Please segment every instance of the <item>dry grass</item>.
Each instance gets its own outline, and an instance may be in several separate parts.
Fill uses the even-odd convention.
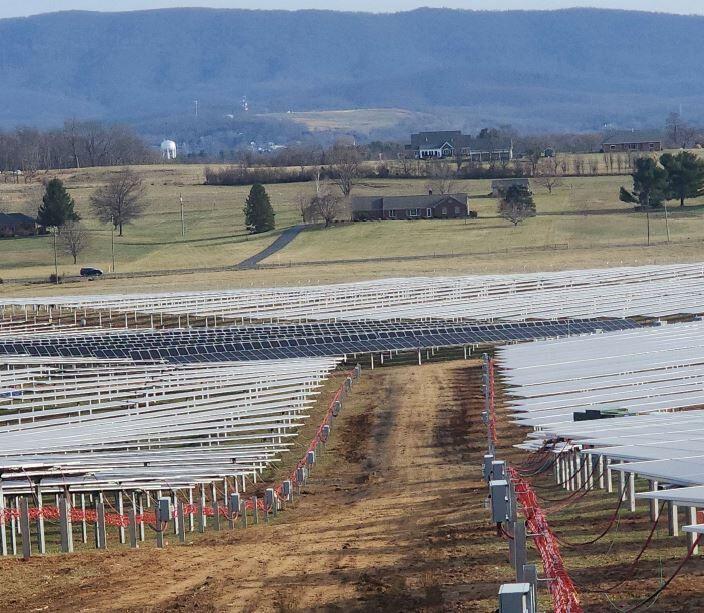
[[[394,276],[512,272],[704,260],[704,232],[701,228],[704,200],[694,201],[684,209],[670,208],[669,225],[672,243],[667,246],[664,214],[651,214],[651,239],[656,245],[646,248],[646,221],[643,215],[630,212],[617,200],[618,187],[629,182],[626,177],[569,178],[551,194],[536,186],[537,217],[516,228],[496,217],[496,200],[484,197],[489,191],[489,180],[458,181],[454,189],[471,193],[471,207],[479,211],[479,219],[464,221],[373,222],[338,225],[329,229],[313,228],[300,235],[286,248],[264,263],[285,268],[158,277],[140,280],[138,285],[131,279],[103,280],[99,283],[71,283],[60,288],[63,293],[140,291],[144,289],[191,289],[336,282]],[[203,186],[203,166],[191,165],[138,167],[147,182],[148,211],[144,218],[126,229],[124,238],[116,238],[117,271],[128,272],[231,266],[267,247],[281,230],[298,222],[296,204],[299,195],[313,189],[304,183],[267,186],[276,211],[278,231],[251,238],[244,232],[242,206],[249,188]],[[57,173],[67,184],[93,237],[92,245],[75,267],[68,256],[60,256],[60,274],[75,275],[81,264],[110,269],[110,231],[91,216],[87,202],[91,192],[113,169],[87,169]],[[0,277],[6,279],[33,277],[47,278],[54,268],[50,238],[0,240]],[[34,211],[42,195],[41,183],[27,185],[0,184],[0,201],[7,210]],[[364,180],[355,187],[355,194],[417,194],[426,191],[424,179]],[[54,286],[4,284],[2,294],[56,293]],[[187,237],[180,236],[179,198],[182,193],[185,202]],[[556,251],[542,247],[555,244],[570,247]],[[432,258],[434,254],[455,254],[450,258]],[[390,257],[412,258],[399,261],[384,261]]]
[[[282,120],[287,120],[304,125],[309,131],[341,131],[368,134],[374,130],[394,127],[402,122],[418,119],[421,114],[416,112],[400,109],[388,108],[390,109],[359,109],[281,113],[262,114],[258,117]]]

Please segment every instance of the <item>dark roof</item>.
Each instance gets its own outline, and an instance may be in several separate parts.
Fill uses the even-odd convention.
[[[462,146],[476,152],[485,152],[508,151],[512,146],[511,139],[489,138],[476,138],[469,136],[465,136],[463,140]]]
[[[381,211],[383,207],[383,198],[379,197],[354,196],[351,201],[351,208],[353,212],[360,211]]]
[[[528,178],[515,177],[517,178],[507,178],[493,179],[491,183],[492,187],[498,186],[509,185],[530,185]]]
[[[605,136],[602,144],[607,145],[614,144],[637,143],[662,142],[663,138],[660,132],[653,130],[649,131],[643,130],[626,130],[613,132]]]
[[[456,194],[444,194],[400,196],[378,197],[352,197],[351,207],[353,212],[367,211],[380,212],[384,210],[394,210],[432,208],[449,199],[453,199],[464,205],[468,205],[468,196],[465,192]]]
[[[411,143],[410,148],[414,149],[423,148],[433,148],[438,149],[448,144],[455,148],[469,148],[473,151],[480,152],[484,152],[508,150],[511,148],[511,140],[504,138],[476,138],[469,135],[464,135],[459,131],[434,131],[432,132],[422,132],[411,135]]]
[[[444,194],[401,196],[384,197],[383,202],[383,206],[384,210],[414,209],[417,208],[431,208],[436,206],[447,199],[453,199],[462,204],[467,204],[468,196],[465,192],[465,194]]]
[[[22,224],[29,224],[33,225],[36,223],[35,219],[26,215],[19,213],[4,213],[0,212],[0,225],[7,226],[14,226]]]
[[[415,148],[423,147],[434,148],[439,148],[448,143],[453,146],[462,146],[463,134],[459,131],[433,131],[431,132],[422,132],[411,135],[411,145]]]

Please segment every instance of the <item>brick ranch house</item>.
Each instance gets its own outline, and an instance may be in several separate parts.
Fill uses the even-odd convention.
[[[657,132],[637,131],[620,131],[608,135],[604,140],[602,144],[602,152],[606,153],[613,152],[620,152],[639,151],[646,152],[661,151],[663,148],[662,138],[661,134]]]
[[[0,212],[0,238],[19,237],[34,236],[40,232],[35,219],[26,215],[19,213],[4,213]]]
[[[467,193],[455,194],[435,195],[431,194],[425,195],[407,196],[369,197],[353,197],[351,201],[352,221],[381,220],[447,219],[455,219],[475,216],[469,210],[469,199]]]

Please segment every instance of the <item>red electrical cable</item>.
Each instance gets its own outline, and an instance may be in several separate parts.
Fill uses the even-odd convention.
[[[656,519],[653,523],[650,533],[640,551],[632,563],[630,564],[626,574],[619,582],[607,588],[598,590],[586,590],[592,593],[609,593],[630,579],[643,555],[651,543],[659,522],[660,518],[665,507],[665,502],[663,502],[660,508],[660,510]]]
[[[559,542],[564,546],[573,548],[596,543],[608,533],[615,523],[622,505],[625,499],[626,489],[623,490],[617,506],[606,528],[595,538],[584,542],[579,543],[571,542],[563,538],[556,536]]]
[[[517,499],[521,504],[528,528],[541,558],[555,612],[560,613],[582,613],[576,588],[564,566],[557,539],[551,530],[539,502],[528,481],[522,478],[513,467],[509,467],[508,472],[514,485]]]
[[[699,535],[693,543],[688,552],[677,568],[667,581],[649,596],[645,599],[641,601],[633,607],[626,610],[622,613],[631,613],[646,605],[656,598],[665,590],[681,571],[684,566],[694,554],[694,552],[698,546],[703,536]]]

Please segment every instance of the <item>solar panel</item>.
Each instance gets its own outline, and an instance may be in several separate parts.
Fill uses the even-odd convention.
[[[46,356],[131,358],[141,360],[200,361],[202,356],[225,355],[236,361],[270,359],[282,356],[281,348],[291,349],[284,354],[294,357],[317,356],[438,347],[488,344],[590,333],[600,330],[623,330],[639,327],[636,323],[624,319],[602,320],[533,321],[486,324],[468,323],[449,326],[445,323],[431,324],[415,322],[398,323],[369,321],[315,324],[252,326],[156,331],[106,330],[86,335],[57,335],[0,345],[0,353]]]

